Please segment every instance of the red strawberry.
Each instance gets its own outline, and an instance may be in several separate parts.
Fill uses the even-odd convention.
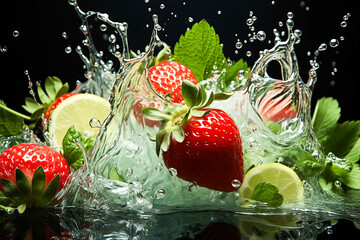
[[[171,61],[166,61],[159,64],[149,69],[149,78],[152,84],[155,89],[160,95],[164,96],[170,92],[171,97],[171,101],[175,103],[183,103],[183,97],[181,91],[182,80],[187,80],[195,84],[198,83],[193,73],[185,66],[177,62]]]
[[[259,113],[262,117],[265,122],[271,121],[274,122],[278,122],[282,120],[291,119],[296,118],[297,114],[292,104],[291,96],[284,97],[281,93],[281,89],[275,89],[268,92],[264,98],[257,102]]]
[[[240,185],[243,179],[244,170],[243,165],[242,144],[238,128],[234,122],[224,111],[217,109],[206,109],[217,96],[224,98],[226,94],[221,94],[217,95],[212,93],[208,94],[201,85],[195,85],[187,81],[183,81],[182,88],[182,92],[186,105],[184,106],[165,106],[163,111],[153,108],[143,108],[143,113],[145,117],[153,120],[161,120],[162,126],[154,139],[156,140],[156,150],[159,155],[161,148],[164,162],[168,168],[176,169],[178,177],[190,182],[195,182],[197,185],[219,191],[230,192],[236,190]]]
[[[242,144],[238,128],[234,122],[224,111],[217,109],[211,109],[209,113],[202,117],[193,117],[181,126],[185,134],[184,142],[177,142],[173,137],[170,141],[169,149],[162,154],[165,165],[169,168],[173,168],[177,170],[177,176],[189,182],[196,182],[197,185],[220,191],[229,192],[236,190],[239,186],[243,179],[243,163]]]
[[[55,194],[63,188],[66,180],[70,173],[70,168],[64,157],[60,153],[49,147],[36,144],[19,144],[5,150],[0,156],[0,191],[2,191],[7,198],[6,201],[13,207],[17,207],[26,204],[26,207],[38,206],[49,203],[53,198]]]
[[[51,112],[62,102],[66,99],[72,96],[78,94],[75,92],[73,93],[67,93],[59,97],[55,100],[56,101],[52,103],[45,113],[44,116],[48,124],[50,118]]]

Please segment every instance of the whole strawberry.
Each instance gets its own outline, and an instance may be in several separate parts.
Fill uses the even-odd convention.
[[[49,147],[36,144],[19,144],[5,150],[0,156],[0,193],[3,197],[0,201],[1,205],[13,207],[18,207],[19,211],[23,211],[29,207],[45,205],[51,203],[56,193],[62,189],[66,180],[70,173],[70,168],[64,157],[60,153]]]
[[[165,165],[169,168],[176,169],[178,177],[182,179],[196,184],[196,185],[219,191],[230,192],[234,191],[240,187],[244,174],[243,163],[242,144],[238,128],[234,122],[224,111],[217,109],[207,109],[213,100],[218,98],[225,98],[224,94],[215,95],[213,92],[207,93],[202,86],[197,86],[187,81],[183,81],[182,92],[186,105],[184,106],[166,106],[163,111],[153,108],[143,108],[144,117],[154,120],[162,120],[162,126],[155,138],[156,142],[156,150],[159,155],[161,149]]]
[[[198,83],[193,73],[185,66],[177,62],[171,61],[165,61],[167,62],[162,62],[155,66],[149,69],[149,78],[154,88],[160,95],[165,96],[166,94],[170,94],[172,102],[177,103],[183,103],[183,98],[181,88],[183,79],[196,84]]]

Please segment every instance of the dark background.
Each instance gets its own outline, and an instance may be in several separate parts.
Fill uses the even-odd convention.
[[[353,0],[331,1],[269,0],[224,0],[220,1],[198,0],[151,0],[147,3],[143,0],[78,0],[80,7],[85,11],[92,10],[108,13],[112,20],[129,23],[128,31],[130,48],[134,50],[142,50],[149,41],[152,27],[152,14],[159,14],[160,24],[164,29],[160,34],[161,39],[173,47],[181,34],[195,22],[205,19],[215,28],[224,47],[224,55],[234,60],[243,58],[251,67],[258,57],[258,51],[273,47],[273,28],[277,28],[281,31],[286,31],[285,25],[279,28],[278,22],[286,23],[288,11],[294,12],[295,29],[302,29],[301,43],[295,46],[302,78],[306,82],[310,66],[309,61],[314,58],[313,52],[323,43],[328,44],[328,49],[320,53],[318,60],[321,64],[318,72],[318,79],[313,96],[313,107],[316,99],[326,96],[331,96],[339,100],[342,111],[341,121],[360,119],[359,102],[359,32],[360,28],[358,3]],[[73,89],[76,80],[85,81],[83,65],[75,50],[76,46],[81,44],[83,37],[79,29],[80,21],[74,9],[64,0],[48,1],[44,0],[22,1],[24,0],[2,1],[0,9],[0,97],[11,107],[23,112],[21,106],[24,102],[24,97],[29,96],[28,81],[23,71],[28,70],[33,82],[44,81],[47,76],[54,75],[69,83]],[[243,43],[251,32],[245,23],[251,10],[257,18],[254,24],[255,31],[264,30],[267,35],[265,42],[256,41],[246,44],[235,54],[235,44],[239,38]],[[351,222],[342,221],[334,227],[333,235],[325,235],[323,239],[339,239],[345,230],[354,230]],[[328,43],[333,38],[339,39],[342,35],[346,39],[336,48],[331,48]],[[352,14],[347,21],[347,27],[343,28],[340,24],[347,13]],[[102,33],[96,26],[96,36],[101,36],[105,33],[110,34],[111,30]],[[106,47],[106,42],[99,37],[96,43]],[[71,46],[72,50],[70,54],[65,53],[66,46]],[[338,71],[332,75],[335,62]],[[252,53],[251,57],[245,56],[249,49]],[[14,31],[20,32],[18,37],[13,36]],[[66,40],[62,35],[63,31],[68,35]],[[194,19],[193,23],[188,22],[189,17]],[[166,8],[159,7],[163,3]],[[1,50],[6,46],[6,52]],[[311,56],[306,55],[310,50]]]

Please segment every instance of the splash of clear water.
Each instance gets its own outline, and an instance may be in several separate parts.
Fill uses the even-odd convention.
[[[126,34],[127,24],[114,22],[105,14],[93,12],[82,12],[75,0],[69,0],[70,4],[74,6],[82,21],[81,30],[84,34],[86,45],[89,51],[89,57],[84,56],[80,46],[77,50],[86,67],[86,74],[88,81],[80,86],[81,89],[109,98],[112,106],[112,112],[102,125],[101,130],[94,147],[85,159],[87,163],[69,178],[69,184],[60,193],[58,198],[63,198],[62,207],[77,206],[107,210],[131,210],[156,213],[188,209],[207,210],[222,210],[255,214],[263,213],[270,214],[302,214],[304,222],[322,215],[308,217],[305,213],[321,211],[325,215],[334,210],[338,216],[355,219],[360,215],[359,208],[352,212],[339,206],[339,201],[323,194],[318,182],[318,175],[308,177],[304,183],[307,197],[305,205],[293,205],[278,209],[272,209],[257,203],[249,204],[247,200],[240,200],[237,193],[224,193],[210,190],[182,180],[176,177],[176,169],[166,169],[161,158],[156,155],[154,143],[149,140],[148,135],[154,135],[158,130],[159,123],[145,120],[140,110],[147,105],[161,109],[165,100],[155,92],[147,76],[147,70],[155,48],[163,44],[158,36],[159,27],[156,16],[154,16],[154,27],[148,50],[136,58],[131,58]],[[270,162],[281,162],[292,167],[300,158],[285,156],[288,151],[305,151],[313,156],[320,165],[324,165],[325,157],[311,127],[310,114],[310,105],[312,89],[316,81],[316,63],[309,73],[309,81],[305,84],[300,78],[294,45],[300,41],[300,31],[293,31],[294,22],[290,17],[287,22],[288,32],[288,39],[282,42],[279,35],[275,30],[275,46],[269,50],[264,50],[253,68],[249,79],[244,79],[241,86],[234,91],[234,95],[224,102],[212,105],[226,111],[238,125],[243,142],[245,171],[252,166]],[[96,17],[116,29],[122,43],[123,49],[122,54],[118,51],[112,52],[121,65],[115,72],[103,60],[92,41],[87,22],[88,17]],[[281,65],[282,80],[271,78],[266,71],[271,61],[276,61]],[[269,104],[286,110],[290,117],[270,118],[268,108]],[[281,130],[275,133],[269,128],[268,122],[275,122]],[[116,180],[116,176],[120,176],[126,182]],[[279,101],[286,105],[278,105]]]

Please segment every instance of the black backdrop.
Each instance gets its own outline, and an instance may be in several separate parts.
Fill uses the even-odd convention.
[[[313,59],[313,54],[308,57],[307,52],[313,53],[322,42],[328,44],[328,49],[319,55],[320,67],[318,71],[318,79],[313,96],[313,101],[324,96],[332,96],[339,100],[342,111],[341,121],[360,119],[359,102],[359,53],[359,7],[355,0],[320,0],[316,1],[286,0],[227,0],[217,1],[195,0],[148,0],[128,0],[79,0],[79,4],[84,11],[90,10],[107,12],[112,20],[129,23],[129,36],[130,48],[134,50],[143,49],[149,40],[152,26],[151,16],[155,13],[159,15],[160,23],[164,29],[159,36],[172,47],[178,39],[193,23],[189,22],[189,17],[193,18],[195,22],[205,19],[215,28],[224,47],[225,56],[235,59],[244,58],[251,66],[258,57],[258,51],[273,46],[267,42],[273,39],[272,29],[277,28],[286,31],[284,27],[279,27],[278,22],[286,22],[286,14],[291,10],[294,14],[295,28],[302,30],[301,43],[295,46],[303,81],[307,79],[307,73],[310,68],[309,60]],[[55,75],[68,82],[73,89],[76,80],[84,81],[82,63],[75,50],[76,46],[80,45],[83,37],[79,29],[80,21],[74,9],[64,0],[48,1],[42,0],[25,1],[21,0],[3,1],[0,5],[0,96],[10,107],[22,111],[21,106],[24,102],[25,95],[29,96],[27,78],[24,74],[24,70],[28,70],[33,81],[42,81],[49,75]],[[251,10],[257,18],[254,24],[256,31],[261,30],[266,31],[267,37],[264,42],[257,41],[245,44],[235,55],[235,44],[238,38],[243,42],[250,31],[245,23]],[[335,227],[333,235],[325,236],[324,239],[335,239],[343,233],[342,229],[353,229],[352,224],[348,222],[342,222]],[[341,35],[345,38],[337,48],[330,48],[328,42],[333,38],[339,39]],[[346,27],[341,27],[340,24],[347,13],[351,14]],[[69,55],[65,53],[66,46],[71,46],[72,51]],[[249,49],[252,53],[251,57],[245,56]],[[66,40],[62,35],[63,31],[68,35]],[[334,63],[337,71],[333,76]],[[98,29],[98,37],[102,34]],[[162,9],[161,4],[166,5]]]

